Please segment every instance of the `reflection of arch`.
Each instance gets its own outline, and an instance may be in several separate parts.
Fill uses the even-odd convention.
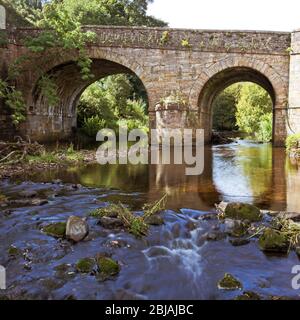
[[[214,99],[223,89],[236,82],[247,81],[253,82],[265,88],[270,95],[273,101],[275,111],[280,110],[286,107],[287,92],[287,88],[284,82],[278,73],[267,64],[259,60],[242,57],[238,58],[231,58],[225,59],[214,64],[210,67],[199,77],[191,91],[190,98],[190,104],[199,111],[200,123],[205,130],[206,134],[206,142],[210,141],[212,128],[211,106]],[[281,118],[277,117],[276,112],[274,112],[274,131],[277,123],[282,123],[283,121],[281,112],[278,113]],[[274,132],[274,138],[276,138],[276,134]]]
[[[5,10],[4,6],[0,5],[0,30],[2,30],[6,29],[6,8]]]

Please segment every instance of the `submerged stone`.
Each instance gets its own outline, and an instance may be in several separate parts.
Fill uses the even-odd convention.
[[[235,300],[261,300],[260,294],[259,296],[257,293],[250,291],[246,291],[241,295],[236,297]]]
[[[80,259],[76,264],[76,268],[78,272],[83,273],[91,273],[93,271],[96,264],[96,262],[94,258],[83,258],[85,259]]]
[[[38,206],[42,206],[46,204],[48,204],[48,200],[46,199],[35,199],[33,200],[32,201],[32,205]]]
[[[52,236],[58,238],[64,238],[66,233],[66,223],[64,222],[59,222],[57,223],[53,223],[48,225],[44,227],[43,227],[42,231],[46,234],[50,236]]]
[[[266,228],[263,233],[260,237],[258,242],[261,250],[267,252],[272,252],[277,253],[275,252],[282,253],[287,253],[288,251],[289,246],[289,242],[285,234],[277,230],[272,229],[270,228]]]
[[[20,197],[27,198],[32,198],[37,196],[37,192],[32,190],[23,190],[25,191],[21,191],[19,194]]]
[[[161,216],[157,215],[153,215],[149,216],[146,220],[145,218],[145,223],[149,224],[150,225],[159,226],[163,224],[164,224],[164,220]]]
[[[232,245],[236,247],[241,246],[242,246],[246,245],[250,243],[250,240],[248,239],[231,239],[229,240]]]
[[[16,247],[12,245],[11,245],[8,250],[9,257],[10,256],[15,257],[20,255],[22,254],[22,250],[21,250]]]
[[[224,214],[225,218],[229,218],[237,220],[247,220],[251,222],[257,222],[262,220],[263,216],[260,210],[256,207],[252,205],[245,203],[228,203],[225,209]]]
[[[79,217],[74,216],[70,216],[68,219],[66,226],[66,234],[67,238],[76,242],[78,242],[82,240],[87,236],[89,231],[89,227],[87,222],[86,219],[83,219]]]
[[[238,290],[242,289],[242,285],[241,282],[234,277],[230,274],[226,273],[224,276],[224,278],[218,282],[218,288],[222,290]]]
[[[295,250],[296,253],[300,260],[300,247],[296,247]]]
[[[206,234],[206,240],[209,241],[219,241],[225,239],[227,237],[226,233],[218,231],[213,231],[215,232],[210,232]]]
[[[105,256],[99,255],[100,256],[96,257],[96,261],[98,268],[98,270],[102,278],[106,279],[106,278],[117,275],[120,271],[120,267],[118,263],[114,260],[110,258]]]

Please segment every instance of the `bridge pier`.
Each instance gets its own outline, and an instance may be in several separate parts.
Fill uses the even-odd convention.
[[[290,134],[296,133],[300,133],[300,30],[297,30],[292,33],[291,42],[290,68],[289,79],[289,100],[287,114],[286,116],[287,120],[287,133]]]

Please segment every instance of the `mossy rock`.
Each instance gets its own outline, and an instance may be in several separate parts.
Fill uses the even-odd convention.
[[[241,282],[234,277],[230,274],[226,273],[224,276],[224,278],[218,282],[218,288],[222,290],[240,290],[242,289],[242,285]]]
[[[259,296],[257,293],[250,291],[246,291],[241,295],[236,297],[235,300],[261,300],[260,294]]]
[[[94,258],[83,258],[85,259],[81,259],[77,262],[76,267],[77,271],[81,273],[91,273],[93,271],[96,264],[96,262]]]
[[[288,253],[289,243],[288,239],[285,234],[277,230],[269,228],[266,228],[263,233],[260,237],[258,242],[259,244],[260,249],[265,252],[284,253]]]
[[[21,255],[22,255],[22,250],[21,250],[16,247],[12,245],[11,245],[8,250],[7,253],[8,251],[9,256],[15,257]]]
[[[60,222],[56,223],[53,223],[48,225],[44,227],[43,227],[42,231],[46,234],[50,236],[52,236],[56,238],[64,238],[66,233],[66,223],[64,222]]]
[[[120,267],[118,263],[114,260],[108,257],[103,256],[99,256],[96,258],[97,262],[98,270],[100,274],[100,276],[104,279],[117,275],[120,271]]]
[[[262,220],[263,216],[259,209],[256,207],[252,205],[244,203],[230,203],[226,206],[225,210],[224,215],[225,213],[225,218],[229,218],[239,220],[247,220],[251,222],[257,222]]]

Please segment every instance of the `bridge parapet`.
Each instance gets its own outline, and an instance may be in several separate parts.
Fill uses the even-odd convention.
[[[184,50],[193,51],[231,53],[250,53],[263,54],[288,55],[288,51],[291,41],[291,34],[286,32],[254,31],[242,31],[202,30],[174,29],[168,28],[125,27],[101,26],[85,26],[83,30],[89,30],[96,33],[95,45],[103,47],[113,47],[132,48],[155,49]],[[18,44],[28,37],[36,35],[42,30],[32,28],[20,28],[15,31],[14,37]]]

